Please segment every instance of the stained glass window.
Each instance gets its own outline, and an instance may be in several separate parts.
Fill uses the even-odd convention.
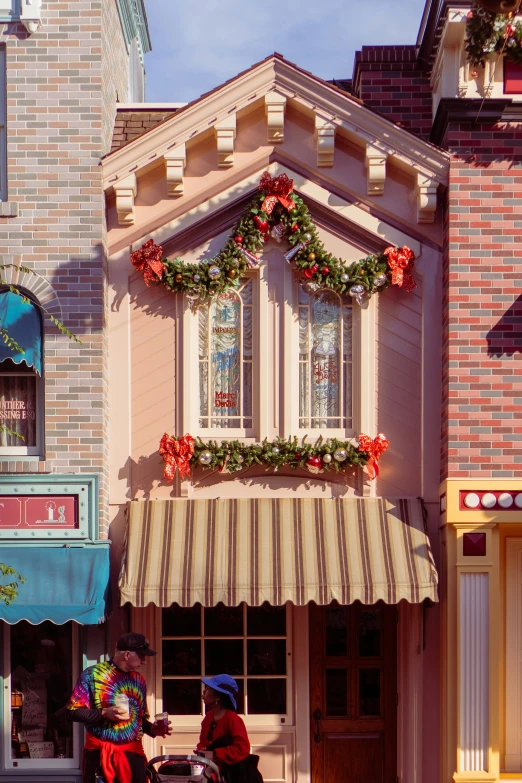
[[[329,290],[323,290],[311,295],[300,285],[299,302],[299,428],[350,428],[352,424],[351,384],[352,380],[352,315],[351,302],[343,302],[337,294]]]
[[[200,403],[200,427],[213,429],[220,428],[252,429],[252,280],[248,280],[239,292],[228,290],[216,297],[208,307],[199,309],[199,381]]]

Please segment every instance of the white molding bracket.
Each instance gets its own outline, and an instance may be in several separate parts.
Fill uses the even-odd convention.
[[[315,138],[317,154],[317,167],[332,167],[334,164],[335,142],[335,135],[336,127],[334,123],[315,113]]]
[[[41,24],[41,10],[42,0],[21,0],[21,11],[19,19],[26,29],[29,34],[31,34],[37,31]]]
[[[228,168],[234,165],[234,143],[236,136],[236,114],[232,113],[226,118],[216,123],[214,127],[217,142],[218,164],[219,168]]]
[[[417,186],[416,190],[417,198],[417,222],[423,224],[433,223],[437,204],[438,181],[418,172],[417,175]]]
[[[183,143],[164,153],[164,157],[166,173],[167,187],[169,197],[178,197],[183,195],[184,190],[184,172],[186,164],[186,145]]]
[[[129,226],[134,224],[135,217],[134,212],[134,203],[137,192],[137,181],[135,173],[131,173],[126,177],[114,183],[113,185],[116,197],[116,209],[118,217],[118,224],[124,226]]]
[[[366,144],[366,154],[365,163],[367,171],[367,194],[375,196],[384,194],[384,189],[386,177],[386,173],[387,153],[370,144]]]
[[[284,129],[285,113],[287,100],[285,96],[276,91],[271,91],[265,95],[265,110],[267,118],[267,136],[268,142],[274,144],[284,142]]]

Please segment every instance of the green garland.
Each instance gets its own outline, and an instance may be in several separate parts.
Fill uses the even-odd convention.
[[[309,469],[314,466],[306,465],[309,458],[318,458],[322,464],[315,466],[321,470],[332,470],[339,474],[357,465],[363,468],[368,461],[367,453],[359,450],[349,441],[342,441],[335,438],[324,440],[320,437],[314,444],[307,443],[304,437],[300,443],[296,437],[287,439],[277,438],[272,441],[264,440],[260,443],[247,445],[236,440],[230,441],[224,440],[219,442],[212,440],[204,443],[198,436],[194,443],[194,454],[190,462],[207,469],[219,470],[223,472],[234,473],[258,465],[265,465],[267,471],[272,469],[276,472],[281,468],[286,466],[292,469]],[[346,457],[342,462],[333,456],[340,451],[346,452]],[[208,455],[212,458],[207,463]],[[326,454],[328,461],[323,461]],[[203,453],[204,461],[200,460]]]
[[[208,300],[233,287],[238,287],[248,270],[260,262],[255,256],[272,236],[280,241],[285,240],[295,252],[288,260],[306,278],[310,289],[328,288],[340,294],[355,296],[360,304],[373,293],[384,290],[394,283],[404,286],[408,291],[416,286],[412,276],[414,254],[407,248],[390,248],[383,252],[349,264],[327,252],[319,237],[308,208],[301,197],[294,192],[290,194],[294,205],[288,210],[278,202],[270,214],[261,209],[266,196],[265,191],[260,191],[254,198],[235,226],[222,250],[212,258],[189,264],[179,257],[172,259],[162,257],[162,248],[149,240],[138,250],[131,254],[131,261],[138,270],[143,271],[147,284],[161,282],[169,291],[186,294],[194,300]],[[389,252],[402,258],[398,274],[389,260]]]
[[[504,14],[496,14],[479,7],[474,1],[472,11],[467,15],[466,28],[465,47],[468,61],[473,67],[483,66],[488,56],[496,52],[503,52],[508,59],[518,64],[522,64],[522,21],[516,21]]]

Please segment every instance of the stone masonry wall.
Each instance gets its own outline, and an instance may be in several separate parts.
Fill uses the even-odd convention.
[[[102,49],[104,18],[102,6],[115,5],[116,0],[47,0],[42,5],[43,21],[39,31],[29,36],[21,24],[0,25],[0,45],[6,46],[7,88],[8,200],[18,205],[18,217],[0,218],[0,255],[8,262],[23,263],[46,277],[60,300],[62,320],[82,341],[80,346],[59,333],[45,317],[45,462],[2,462],[2,472],[41,472],[96,473],[100,475],[102,536],[107,529],[106,506],[107,468],[107,373],[106,368],[104,243],[105,239],[104,202],[99,161],[103,151],[102,124]]]
[[[447,203],[448,241],[445,275],[443,402],[443,433],[442,478],[516,478],[522,476],[522,271],[520,265],[520,244],[522,236],[522,153],[519,142],[522,128],[514,124],[492,125],[481,124],[473,131],[469,125],[450,125],[444,144],[453,154]]]
[[[368,46],[357,52],[355,58],[353,85],[354,93],[370,108],[374,109],[391,121],[425,139],[429,138],[432,122],[432,95],[428,76],[418,65],[415,46]]]
[[[102,127],[102,155],[110,152],[117,103],[123,103],[128,101],[129,84],[129,57],[117,8],[116,0],[102,3],[103,45],[102,78],[103,102]]]

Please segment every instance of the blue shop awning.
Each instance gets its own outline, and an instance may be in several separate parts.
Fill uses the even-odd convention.
[[[42,331],[40,315],[35,305],[10,291],[0,293],[0,327],[5,328],[8,334],[25,352],[14,351],[0,339],[0,363],[9,358],[17,364],[25,362],[28,367],[32,367],[40,376],[42,372]]]
[[[25,620],[35,625],[48,620],[59,625],[72,620],[80,624],[97,624],[104,621],[108,613],[107,604],[109,592],[109,542],[105,545],[94,545],[82,547],[0,546],[0,562],[12,567],[27,580],[19,587],[16,599],[8,606],[0,602],[0,619],[12,624]],[[7,576],[1,576],[1,583],[6,584],[13,580]]]

